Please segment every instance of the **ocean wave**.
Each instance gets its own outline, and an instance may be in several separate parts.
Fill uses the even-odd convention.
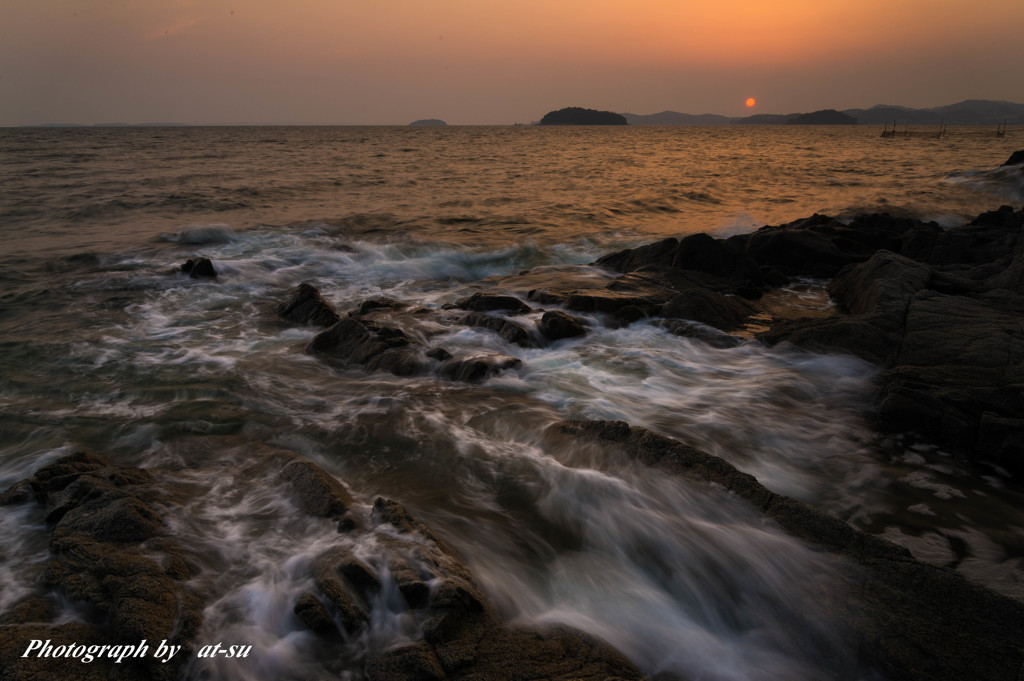
[[[236,242],[240,237],[232,228],[224,224],[212,224],[210,225],[195,225],[176,233],[164,233],[159,235],[158,239],[165,242],[191,245],[224,244]]]
[[[946,176],[942,181],[947,184],[968,186],[993,195],[1007,201],[1018,203],[1024,202],[1024,165],[1002,166],[992,169],[960,172]]]

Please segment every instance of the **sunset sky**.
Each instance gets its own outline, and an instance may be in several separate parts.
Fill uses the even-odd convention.
[[[675,111],[737,115],[867,107],[882,103],[921,107],[944,105],[970,98],[1024,101],[1024,57],[1021,50],[1022,0],[632,0],[55,0],[0,0],[0,125],[117,122],[344,124],[404,124],[419,118],[441,118],[452,124],[503,124],[538,120],[546,111],[571,105],[635,113]]]

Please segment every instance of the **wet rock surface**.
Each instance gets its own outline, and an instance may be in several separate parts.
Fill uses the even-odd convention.
[[[67,674],[68,661],[20,656],[32,638],[83,644],[137,644],[144,639],[156,645],[163,640],[184,647],[180,654],[165,664],[151,656],[116,665],[106,658],[73,668],[84,678],[173,679],[188,658],[202,618],[202,600],[184,583],[197,572],[182,547],[169,535],[162,516],[173,503],[147,470],[113,466],[103,457],[78,452],[39,469],[34,476],[14,487],[32,489],[35,502],[44,506],[46,520],[50,525],[50,558],[43,575],[40,590],[4,614],[0,634],[0,660],[5,679],[58,678]],[[85,622],[52,623],[54,596],[89,605],[94,615]],[[13,502],[12,495],[5,495],[5,502]]]
[[[581,319],[557,310],[549,310],[544,313],[538,324],[538,328],[543,337],[549,341],[555,341],[567,338],[579,337],[586,334],[586,325]]]
[[[526,328],[509,319],[474,312],[467,314],[460,319],[461,323],[467,326],[486,329],[495,333],[508,342],[523,347],[536,347],[537,343]]]
[[[1007,166],[1018,165],[1024,164],[1024,150],[1019,150],[1012,153],[1011,155],[1003,165],[1003,166]]]
[[[199,258],[195,260],[190,259],[181,265],[180,270],[184,273],[195,279],[210,279],[218,277],[218,273],[210,260],[206,258]]]
[[[439,370],[439,375],[450,380],[478,383],[509,369],[513,369],[521,365],[521,360],[507,355],[492,353],[464,356],[450,359],[442,364]]]
[[[644,678],[632,664],[607,645],[590,636],[564,627],[545,630],[506,626],[499,620],[467,569],[448,546],[396,501],[377,497],[368,516],[377,549],[372,556],[357,557],[351,544],[341,541],[321,554],[311,566],[316,591],[303,593],[294,603],[293,612],[305,626],[323,636],[361,637],[370,627],[370,613],[376,601],[399,602],[422,635],[422,639],[371,650],[365,661],[365,677],[371,681],[502,679],[623,680]],[[316,468],[311,462],[297,461],[304,466]]]
[[[969,224],[941,232],[922,227],[903,241],[903,254],[880,249],[867,260],[844,268],[828,287],[844,314],[829,319],[795,321],[777,325],[762,337],[771,344],[786,341],[813,349],[841,349],[887,367],[879,384],[877,421],[885,429],[899,432],[912,431],[927,440],[976,458],[996,463],[1019,477],[1024,469],[1024,396],[1024,291],[1018,271],[1024,258],[1024,212],[1005,207],[979,216]]]
[[[368,300],[309,342],[308,352],[345,363],[404,376],[434,374],[449,380],[475,383],[519,366],[521,361],[500,352],[459,354],[433,340],[461,325],[492,333],[509,345],[530,348],[585,334],[588,322],[569,313],[580,312],[614,329],[647,319],[673,333],[724,348],[756,335],[769,345],[786,341],[812,350],[845,351],[885,367],[877,397],[876,424],[889,431],[907,432],[970,457],[993,462],[1016,475],[1024,475],[1024,442],[1016,425],[1024,424],[1024,329],[1018,321],[1024,313],[1024,213],[1007,206],[981,214],[966,225],[945,230],[936,224],[882,214],[858,216],[847,224],[822,214],[720,240],[701,233],[608,254],[594,262],[606,275],[595,276],[568,269],[543,268],[489,281],[490,287],[436,310],[388,299]],[[807,277],[830,279],[828,290],[839,312],[786,319],[769,299],[779,287]],[[302,287],[282,309],[320,309],[316,289]],[[511,317],[540,313],[533,323]],[[300,313],[292,319],[303,323],[310,317]]]
[[[175,679],[193,655],[203,604],[184,582],[196,574],[162,518],[166,505],[174,503],[148,470],[113,466],[103,457],[77,453],[39,469],[35,475],[10,489],[31,490],[31,497],[5,493],[4,503],[34,503],[43,506],[52,526],[51,560],[45,571],[45,588],[18,601],[0,615],[0,656],[4,679]],[[586,634],[562,627],[539,629],[508,626],[496,615],[463,563],[441,539],[394,500],[377,498],[370,507],[355,502],[344,484],[310,461],[282,452],[273,454],[262,464],[278,470],[275,479],[291,490],[294,508],[312,517],[333,519],[341,515],[360,514],[360,543],[339,530],[338,540],[308,564],[311,589],[299,594],[290,607],[296,622],[322,638],[323,645],[341,650],[349,641],[364,640],[371,626],[371,613],[386,601],[390,613],[397,607],[409,625],[408,637],[365,647],[361,678],[390,681],[495,679],[638,680],[645,678],[632,664],[606,644]],[[47,640],[56,645],[158,644],[162,639],[185,648],[166,665],[150,655],[118,664],[100,657],[88,664],[64,658],[21,656],[32,639]],[[84,621],[53,622],[58,613],[56,595],[89,604],[93,616]]]
[[[476,312],[483,312],[504,311],[514,314],[525,314],[531,312],[532,308],[521,300],[513,296],[490,293],[478,292],[467,298],[461,299],[455,303],[455,307]]]
[[[343,319],[315,337],[307,347],[307,352],[362,366],[372,370],[381,370],[400,376],[411,376],[423,372],[424,364],[421,359],[424,349],[399,328],[382,325],[350,317]]]
[[[841,619],[855,638],[860,654],[888,678],[926,681],[970,679],[1015,680],[1024,666],[1024,642],[1018,633],[1024,630],[1024,604],[970,582],[957,572],[914,560],[906,549],[864,533],[800,501],[771,492],[750,475],[741,472],[723,460],[674,440],[622,422],[600,421],[566,421],[552,427],[553,436],[587,440],[682,479],[720,486],[750,504],[754,509],[792,535],[849,560],[843,573],[845,597],[829,615]]]
[[[298,286],[290,299],[278,305],[276,309],[278,316],[286,320],[302,324],[310,324],[315,326],[328,327],[340,321],[341,317],[321,295],[317,289],[308,283],[303,283]]]

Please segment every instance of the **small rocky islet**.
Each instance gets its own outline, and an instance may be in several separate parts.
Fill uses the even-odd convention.
[[[647,319],[676,334],[725,347],[744,342],[787,343],[811,350],[850,353],[882,366],[872,418],[884,432],[909,432],[964,457],[995,463],[1016,479],[1024,475],[1024,326],[1024,212],[1005,205],[956,228],[882,214],[860,216],[846,224],[823,214],[721,240],[702,233],[609,254],[593,263],[601,276],[550,278],[523,273],[481,282],[478,291],[440,308],[387,298],[367,299],[341,314],[309,283],[283,295],[275,313],[286,322],[311,328],[305,351],[329,363],[404,376],[435,374],[445,380],[475,383],[517,368],[521,360],[499,352],[462,355],[436,341],[456,326],[478,329],[514,346],[542,349],[588,333],[595,322],[615,327]],[[578,630],[512,626],[503,622],[458,555],[398,502],[390,499],[354,499],[346,484],[296,454],[267,448],[252,454],[301,514],[336,524],[339,539],[308,565],[311,588],[290,603],[295,623],[335,646],[367,630],[372,599],[392,587],[422,635],[419,640],[368,652],[359,664],[370,681],[428,679],[643,679],[636,666],[606,644]],[[185,673],[185,653],[166,664],[149,658],[115,665],[110,659],[69,667],[66,661],[21,656],[30,638],[88,645],[167,641],[194,650],[208,595],[196,591],[191,580],[200,569],[168,518],[185,511],[194,490],[163,470],[123,467],[100,455],[77,453],[49,463],[1,494],[0,505],[30,505],[47,524],[50,554],[33,591],[0,614],[0,662],[4,679],[175,679]],[[678,478],[680,484],[708,485],[743,501],[764,519],[811,546],[843,559],[844,593],[826,615],[845,624],[858,655],[888,679],[1019,679],[1024,665],[1024,603],[972,583],[956,571],[915,560],[906,549],[868,534],[795,499],[777,494],[722,459],[622,421],[564,421],[544,430],[546,440],[588,443]],[[810,279],[824,285],[836,307],[805,316],[779,302],[779,293]],[[88,620],[69,622],[56,617],[61,598],[87,604]],[[379,551],[371,558],[353,554],[346,536],[372,533]],[[209,262],[178,270],[187,276],[213,278],[217,272]],[[658,681],[681,678],[658,673]]]

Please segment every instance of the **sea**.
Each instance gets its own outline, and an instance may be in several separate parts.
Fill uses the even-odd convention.
[[[562,419],[613,419],[644,427],[722,457],[773,490],[802,500],[1009,596],[1024,600],[1024,489],[993,464],[967,463],[925,442],[873,431],[868,422],[877,367],[853,357],[766,346],[751,338],[727,349],[672,335],[648,319],[618,328],[592,313],[590,334],[542,348],[520,348],[482,329],[452,329],[442,339],[446,348],[498,351],[521,359],[521,366],[474,385],[431,376],[403,377],[325,362],[303,351],[317,330],[277,320],[274,310],[301,282],[311,283],[342,313],[380,295],[436,309],[527,269],[541,281],[607,276],[589,263],[604,254],[662,238],[704,232],[723,237],[822,213],[842,219],[881,211],[954,226],[988,209],[1024,203],[1024,175],[999,165],[1024,144],[1024,130],[955,126],[886,138],[873,126],[507,127],[133,127],[0,128],[0,490],[67,454],[83,450],[149,469],[192,492],[165,520],[203,570],[189,583],[206,602],[200,641],[253,645],[250,660],[191,660],[186,679],[360,679],[364,656],[419,634],[390,602],[375,602],[368,630],[330,645],[304,629],[291,606],[311,585],[310,562],[334,543],[346,540],[372,563],[373,531],[345,539],[331,522],[302,515],[260,458],[278,450],[306,457],[339,478],[365,508],[380,496],[399,501],[457,552],[501,617],[512,624],[573,626],[608,641],[648,674],[666,671],[713,681],[837,678],[836,660],[856,658],[840,628],[817,604],[835,566],[828,557],[719,494],[626,461],[553,446],[544,429]],[[47,558],[48,531],[39,507],[0,506],[0,612],[35,588]],[[821,282],[805,280],[792,290],[811,309],[831,306]],[[210,258],[220,275],[214,280],[191,279],[177,270],[187,259]],[[60,622],[87,616],[81,604],[65,602]],[[876,678],[874,669],[852,666],[842,678]]]

